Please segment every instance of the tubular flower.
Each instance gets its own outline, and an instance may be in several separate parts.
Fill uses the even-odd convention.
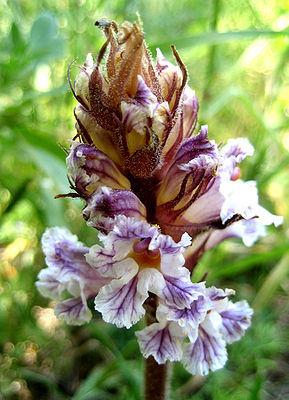
[[[253,311],[244,300],[233,304],[227,297],[235,293],[231,290],[224,291],[215,287],[207,288],[203,287],[200,291],[198,296],[188,307],[181,310],[161,303],[157,310],[157,322],[136,333],[142,353],[145,357],[152,356],[161,364],[167,361],[181,361],[186,369],[193,374],[207,375],[210,371],[214,371],[223,367],[227,360],[226,343],[231,343],[240,339],[250,325]]]
[[[189,304],[196,295],[195,284],[191,284],[189,271],[183,267],[185,260],[182,254],[185,246],[190,245],[190,238],[185,233],[180,242],[176,243],[168,236],[160,234],[156,226],[152,226],[146,222],[122,216],[116,218],[113,230],[107,235],[99,235],[104,247],[97,245],[92,247],[86,256],[87,262],[97,270],[101,276],[112,278],[108,285],[104,285],[95,299],[95,308],[102,313],[104,320],[115,324],[119,327],[130,327],[146,314],[143,304],[149,295],[149,291],[170,304],[174,304],[178,307],[182,308]]]
[[[56,301],[55,314],[71,324],[81,324],[89,321],[92,314],[86,302],[94,298],[94,308],[102,314],[104,321],[128,328],[135,324],[146,314],[153,323],[137,333],[140,349],[145,357],[153,356],[158,363],[181,361],[186,369],[193,374],[205,375],[224,366],[227,359],[226,344],[240,339],[250,325],[253,311],[244,300],[233,304],[228,298],[234,291],[206,287],[205,282],[192,283],[190,273],[203,253],[227,238],[239,236],[248,247],[265,234],[265,225],[282,223],[282,218],[272,214],[259,205],[256,182],[240,180],[240,163],[254,152],[252,145],[245,138],[231,139],[222,148],[209,138],[206,124],[195,134],[199,104],[194,91],[187,85],[188,75],[176,49],[171,46],[177,65],[169,63],[158,49],[155,65],[145,45],[141,24],[124,22],[120,27],[114,22],[101,20],[96,23],[103,31],[106,39],[95,61],[90,53],[79,70],[73,86],[70,81],[71,63],[68,73],[70,86],[78,104],[74,110],[77,134],[71,144],[66,160],[69,184],[73,192],[63,196],[79,197],[85,201],[82,215],[89,226],[100,231],[98,237],[102,245],[96,244],[89,249],[64,228],[49,228],[43,236],[42,242],[47,268],[39,273],[37,287],[43,295]]]
[[[110,280],[102,276],[86,262],[85,255],[89,249],[83,245],[78,241],[76,236],[71,234],[66,228],[62,228],[55,227],[46,230],[42,238],[42,246],[48,268],[41,270],[38,276],[38,280],[36,284],[41,294],[45,297],[55,300],[62,300],[65,290],[73,297],[71,299],[59,302],[55,306],[55,313],[57,317],[62,317],[69,324],[78,325],[90,321],[91,317],[91,312],[87,305],[87,301],[96,296],[102,286]]]
[[[146,209],[139,199],[133,192],[126,190],[115,190],[105,186],[100,186],[89,198],[88,196],[86,207],[83,209],[82,214],[88,225],[93,227],[105,233],[107,233],[113,229],[115,219],[119,214],[127,217],[133,217],[139,220],[146,220]]]

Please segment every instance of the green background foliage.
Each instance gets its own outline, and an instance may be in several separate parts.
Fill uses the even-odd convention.
[[[227,241],[208,253],[202,258],[193,278],[198,281],[209,270],[208,284],[237,289],[236,299],[246,298],[255,309],[253,325],[242,340],[229,347],[229,360],[225,368],[205,378],[191,376],[177,363],[173,368],[171,399],[227,400],[288,399],[288,381],[289,369],[286,359],[288,331],[288,248],[289,180],[288,176],[289,146],[289,65],[289,1],[241,0],[177,0],[119,0],[108,2],[97,0],[39,0],[2,0],[0,7],[1,20],[0,75],[0,224],[0,295],[0,399],[67,399],[80,400],[139,399],[141,395],[143,364],[134,335],[134,330],[119,329],[104,323],[97,314],[92,323],[83,327],[67,327],[53,316],[53,303],[37,294],[34,284],[39,270],[45,266],[40,247],[40,237],[47,226],[67,226],[90,246],[97,240],[96,232],[80,219],[81,201],[53,198],[56,194],[69,192],[65,164],[65,153],[58,144],[68,147],[74,132],[73,108],[77,104],[69,89],[66,77],[67,67],[75,57],[81,65],[89,51],[95,56],[103,42],[103,34],[94,27],[94,20],[105,17],[120,23],[125,20],[134,21],[138,10],[143,20],[146,39],[154,58],[156,47],[160,47],[167,58],[173,62],[169,44],[174,43],[189,71],[191,87],[195,89],[200,102],[199,124],[209,123],[209,137],[221,143],[230,137],[247,136],[256,148],[255,155],[244,162],[242,168],[243,179],[257,179],[261,204],[272,212],[285,216],[282,228],[268,228],[268,235],[248,249],[238,240]]]

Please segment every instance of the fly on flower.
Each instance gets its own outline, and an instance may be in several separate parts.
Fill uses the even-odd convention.
[[[100,19],[96,21],[94,25],[101,29],[104,29],[109,28],[109,27],[111,23],[112,22],[109,22],[105,19]]]

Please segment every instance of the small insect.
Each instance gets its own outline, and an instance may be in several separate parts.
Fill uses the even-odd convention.
[[[97,20],[94,25],[101,29],[103,29],[108,28],[111,24],[111,22],[109,22],[105,19],[99,19],[101,20]]]

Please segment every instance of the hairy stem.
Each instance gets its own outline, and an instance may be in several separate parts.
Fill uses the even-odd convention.
[[[151,356],[146,359],[145,370],[145,400],[164,400],[168,399],[169,393],[170,373],[169,375],[170,366],[168,361],[166,364],[158,364],[152,356]],[[147,313],[147,326],[157,321],[155,314],[157,305],[157,301],[156,296],[150,295],[145,304],[146,309]]]

